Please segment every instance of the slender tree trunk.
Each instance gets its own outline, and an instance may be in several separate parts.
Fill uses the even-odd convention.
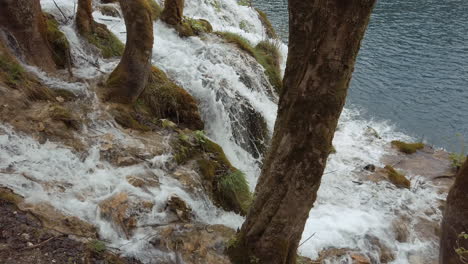
[[[227,250],[234,263],[295,264],[298,245],[309,213],[316,198],[338,120],[345,102],[347,91],[362,38],[365,32],[375,0],[289,0],[290,28],[289,51],[283,89],[280,96],[278,115],[271,146],[256,188],[256,198],[233,246]]]
[[[42,12],[39,0],[0,0],[0,29],[6,30],[10,35],[14,37],[26,63],[35,65],[46,71],[53,71],[56,67],[52,57],[52,51],[46,39],[46,22]]]
[[[94,28],[94,20],[92,14],[92,1],[90,0],[78,0],[78,7],[76,15],[76,23],[78,31],[80,34],[84,34],[88,33],[93,32]]]
[[[176,25],[181,24],[183,16],[184,0],[165,0],[164,10],[163,11],[160,18],[162,21],[170,25]]]
[[[456,253],[456,249],[464,248],[468,250],[468,239],[459,238],[459,235],[463,232],[468,233],[468,161],[466,161],[463,167],[459,170],[454,184],[448,194],[446,207],[442,224],[442,232],[440,244],[440,253],[439,264],[459,264],[468,263],[468,252],[463,253],[464,262],[461,260],[460,255]]]
[[[146,0],[120,0],[120,5],[124,16],[127,32],[126,46],[120,63],[112,73],[107,83],[105,99],[115,102],[122,103],[134,103],[146,86],[150,70],[153,42],[153,23],[150,10]]]

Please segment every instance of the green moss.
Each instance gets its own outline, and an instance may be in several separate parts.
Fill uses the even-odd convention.
[[[229,207],[233,208],[234,211],[238,211],[242,215],[246,215],[249,209],[252,202],[252,195],[249,189],[249,187],[244,175],[245,174],[238,170],[236,170],[221,177],[218,182],[218,190],[222,200],[222,204]]]
[[[150,9],[152,19],[155,20],[159,19],[160,16],[162,12],[162,9],[158,3],[154,0],[148,0],[148,2]]]
[[[23,67],[18,63],[17,62],[12,60],[9,56],[3,55],[0,54],[0,69],[2,77],[6,85],[15,87],[25,81],[25,71]]]
[[[59,24],[52,15],[48,14],[46,15],[47,31],[47,39],[52,49],[53,55],[53,59],[58,68],[65,68],[71,63],[70,58],[70,46],[68,41],[66,37],[59,29]]]
[[[103,254],[106,250],[106,246],[104,242],[99,240],[93,240],[87,243],[87,248],[94,253],[99,254]]]
[[[110,112],[113,114],[115,121],[123,127],[142,131],[149,131],[152,129],[151,128],[144,124],[140,122],[134,117],[135,113],[131,111],[127,111],[126,109],[120,109],[116,108],[118,109],[114,109]]]
[[[209,22],[209,21],[202,19],[196,19],[185,17],[184,18],[181,25],[176,26],[176,30],[178,31],[180,36],[185,37],[198,36],[205,33],[209,33],[213,32],[213,30],[212,26]]]
[[[392,166],[388,165],[384,167],[386,168],[385,169],[388,177],[390,181],[391,182],[398,187],[410,188],[410,181],[402,174],[397,172]]]
[[[463,153],[452,153],[448,155],[453,167],[458,171],[462,166],[465,163],[466,159],[466,155]]]
[[[74,128],[72,129],[78,130],[80,127],[80,123],[79,123],[77,118],[70,112],[70,110],[62,106],[57,104],[54,104],[50,106],[49,110],[49,114],[52,119],[59,121],[61,121],[67,125],[67,127]]]
[[[391,145],[395,147],[401,152],[408,154],[412,154],[416,152],[416,151],[424,148],[424,144],[422,143],[408,143],[400,141],[393,141],[392,140]]]
[[[92,44],[98,48],[101,52],[101,53],[104,58],[108,58],[122,56],[124,51],[125,46],[113,33],[109,31],[105,25],[97,23],[95,23],[95,27],[94,32],[85,34],[85,38]]]
[[[158,68],[153,66],[148,81],[146,88],[140,96],[135,105],[136,111],[148,114],[157,119],[167,119],[181,126],[196,130],[203,129],[204,125],[199,114],[197,103],[190,94],[170,80],[165,73]]]
[[[280,60],[281,56],[278,49],[277,45],[270,41],[262,41],[257,44],[254,48],[249,41],[242,37],[237,34],[228,32],[217,32],[217,35],[221,36],[224,40],[235,45],[242,50],[246,52],[255,58],[259,64],[261,64],[265,70],[265,73],[270,83],[275,89],[278,95],[282,88],[282,80],[280,66]]]
[[[259,18],[266,30],[267,35],[269,38],[276,39],[278,38],[277,34],[275,30],[267,16],[264,12],[257,8],[254,9],[258,12]]]

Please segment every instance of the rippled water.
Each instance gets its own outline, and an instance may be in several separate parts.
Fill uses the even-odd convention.
[[[387,120],[397,125],[399,129],[419,139],[423,139],[432,144],[452,150],[459,150],[460,141],[455,134],[461,134],[468,142],[468,0],[411,0],[407,1],[381,0],[376,7],[359,55],[347,105],[362,109],[366,117],[381,120]],[[256,5],[268,13],[283,39],[287,39],[287,25],[288,17],[286,0],[257,0]]]

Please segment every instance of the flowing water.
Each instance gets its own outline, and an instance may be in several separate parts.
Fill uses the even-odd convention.
[[[98,139],[94,140],[88,156],[84,159],[62,146],[51,143],[41,144],[29,137],[15,133],[9,126],[1,125],[0,130],[0,169],[14,168],[15,174],[0,173],[0,183],[12,188],[30,200],[38,201],[45,200],[67,213],[75,215],[96,225],[101,235],[111,246],[121,249],[124,254],[137,257],[146,263],[156,263],[158,258],[174,259],[173,254],[163,254],[152,249],[146,238],[152,231],[147,228],[139,228],[132,238],[123,237],[106,221],[100,218],[98,203],[123,190],[133,196],[154,202],[156,207],[141,220],[142,224],[164,223],[168,218],[160,208],[171,194],[176,194],[185,200],[194,210],[197,221],[210,224],[221,223],[236,228],[242,224],[243,218],[216,208],[206,197],[201,194],[187,192],[178,181],[167,175],[165,166],[171,158],[169,151],[152,159],[150,165],[138,165],[119,169],[99,159],[99,149],[102,142]],[[408,257],[413,254],[433,257],[437,252],[437,241],[421,241],[411,227],[408,243],[396,242],[391,224],[399,210],[412,217],[440,220],[440,211],[434,207],[437,199],[443,199],[432,186],[424,184],[410,190],[397,189],[387,183],[364,183],[360,185],[353,182],[364,165],[371,163],[381,166],[380,158],[391,150],[385,147],[391,139],[412,139],[386,123],[366,120],[356,109],[348,107],[344,110],[334,142],[337,153],[331,156],[315,206],[312,210],[304,232],[303,241],[315,233],[314,238],[305,242],[300,248],[300,254],[315,258],[320,250],[330,247],[356,248],[373,255],[377,254],[376,249],[362,238],[366,235],[377,237],[397,253],[395,263],[408,263]],[[255,186],[259,171],[259,162],[251,153],[242,147],[248,133],[243,121],[244,113],[237,110],[244,106],[264,118],[271,135],[277,111],[277,99],[260,66],[251,58],[214,36],[198,37],[182,39],[171,29],[158,21],[154,25],[155,42],[153,52],[153,62],[197,99],[205,122],[207,135],[220,144],[233,164],[246,173],[251,189]],[[185,15],[207,19],[213,24],[214,29],[239,33],[255,44],[266,36],[254,11],[247,7],[238,6],[235,0],[186,0]],[[113,134],[114,144],[132,145],[144,148],[143,142],[122,130],[110,119],[103,120],[97,117],[107,114],[101,108],[92,88],[79,83],[70,83],[48,77],[36,69],[30,68],[46,82],[76,92],[87,93],[95,109],[88,116],[94,122],[84,129],[83,136],[87,141],[108,134]],[[119,61],[96,59],[89,55],[86,47],[77,36],[71,22],[61,26],[72,44],[72,54],[75,64],[74,72],[79,76],[86,79],[110,72]],[[160,178],[161,186],[148,188],[146,193],[128,183],[125,177],[150,170]],[[121,19],[104,16],[98,12],[94,12],[95,18],[109,27],[121,40],[125,42],[125,25]],[[73,14],[74,2],[67,0],[55,0],[66,14]],[[30,180],[31,176],[39,181],[65,185],[65,191],[60,188],[46,188]],[[60,16],[52,0],[42,0],[41,4],[45,10]],[[381,140],[369,134],[369,125],[380,134]],[[247,31],[240,29],[240,24],[247,25]],[[285,58],[286,45],[280,47]],[[430,217],[425,212],[429,210],[434,212]],[[410,175],[414,184],[416,175]],[[99,65],[99,72],[94,65]],[[25,178],[22,173],[30,176]]]

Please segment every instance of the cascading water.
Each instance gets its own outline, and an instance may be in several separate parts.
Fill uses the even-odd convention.
[[[144,143],[136,136],[123,131],[113,122],[98,117],[107,114],[100,107],[92,88],[79,83],[71,83],[48,77],[31,67],[45,83],[76,92],[82,92],[92,99],[94,109],[88,116],[92,120],[81,137],[93,138],[87,158],[83,159],[65,147],[52,143],[40,144],[30,137],[17,134],[9,126],[0,126],[0,169],[10,168],[15,174],[0,173],[0,183],[13,189],[31,201],[48,201],[57,208],[90,222],[98,227],[101,235],[110,245],[121,249],[123,253],[149,263],[158,259],[174,259],[175,255],[156,251],[149,246],[145,238],[152,229],[141,226],[131,238],[125,237],[99,215],[99,203],[117,193],[125,191],[131,197],[154,202],[155,206],[139,223],[143,226],[167,221],[167,216],[160,207],[173,193],[184,199],[193,210],[198,221],[210,224],[222,224],[235,228],[240,226],[244,218],[217,208],[200,192],[188,193],[179,182],[166,173],[166,162],[171,158],[169,152],[152,158],[151,164],[117,168],[101,160],[99,147],[106,143],[105,136],[111,134],[114,144],[130,145],[144,150]],[[431,185],[421,185],[410,190],[397,189],[386,183],[355,182],[361,167],[369,163],[380,165],[380,158],[387,153],[386,143],[393,139],[407,137],[394,131],[389,125],[361,120],[356,110],[344,109],[334,143],[338,153],[331,155],[315,206],[311,211],[303,236],[303,241],[316,234],[299,248],[301,254],[315,258],[319,251],[329,247],[358,249],[371,255],[376,254],[376,249],[361,238],[366,235],[377,237],[398,253],[393,263],[408,263],[408,256],[415,252],[420,255],[434,255],[437,248],[436,241],[420,241],[411,231],[408,242],[395,242],[391,222],[402,207],[408,216],[441,219],[440,211],[433,207],[437,199],[442,199]],[[177,33],[160,22],[154,22],[154,34],[153,63],[162,69],[175,81],[197,99],[205,122],[207,135],[221,145],[232,163],[246,173],[251,189],[255,187],[261,156],[256,146],[251,144],[251,128],[246,122],[246,118],[265,122],[270,137],[275,122],[277,107],[277,99],[260,66],[254,59],[214,36],[180,38]],[[240,34],[255,44],[264,39],[265,33],[255,11],[248,7],[238,5],[235,0],[194,0],[186,2],[185,16],[208,19],[216,30],[234,32]],[[90,80],[112,71],[118,61],[93,58],[74,30],[71,21],[61,27],[71,43],[75,75]],[[143,191],[129,184],[125,177],[149,172],[158,176],[160,185]],[[125,42],[125,25],[122,19],[103,15],[97,11],[93,14],[96,20],[107,25],[121,40]],[[66,16],[73,17],[74,1],[56,0]],[[44,10],[60,16],[52,0],[42,0]],[[380,135],[381,139],[374,138],[365,131],[371,125]],[[284,43],[280,48],[284,58],[286,49]],[[431,217],[425,214],[428,209],[435,212]],[[346,258],[336,263],[348,263]],[[161,142],[168,140],[161,136]]]

